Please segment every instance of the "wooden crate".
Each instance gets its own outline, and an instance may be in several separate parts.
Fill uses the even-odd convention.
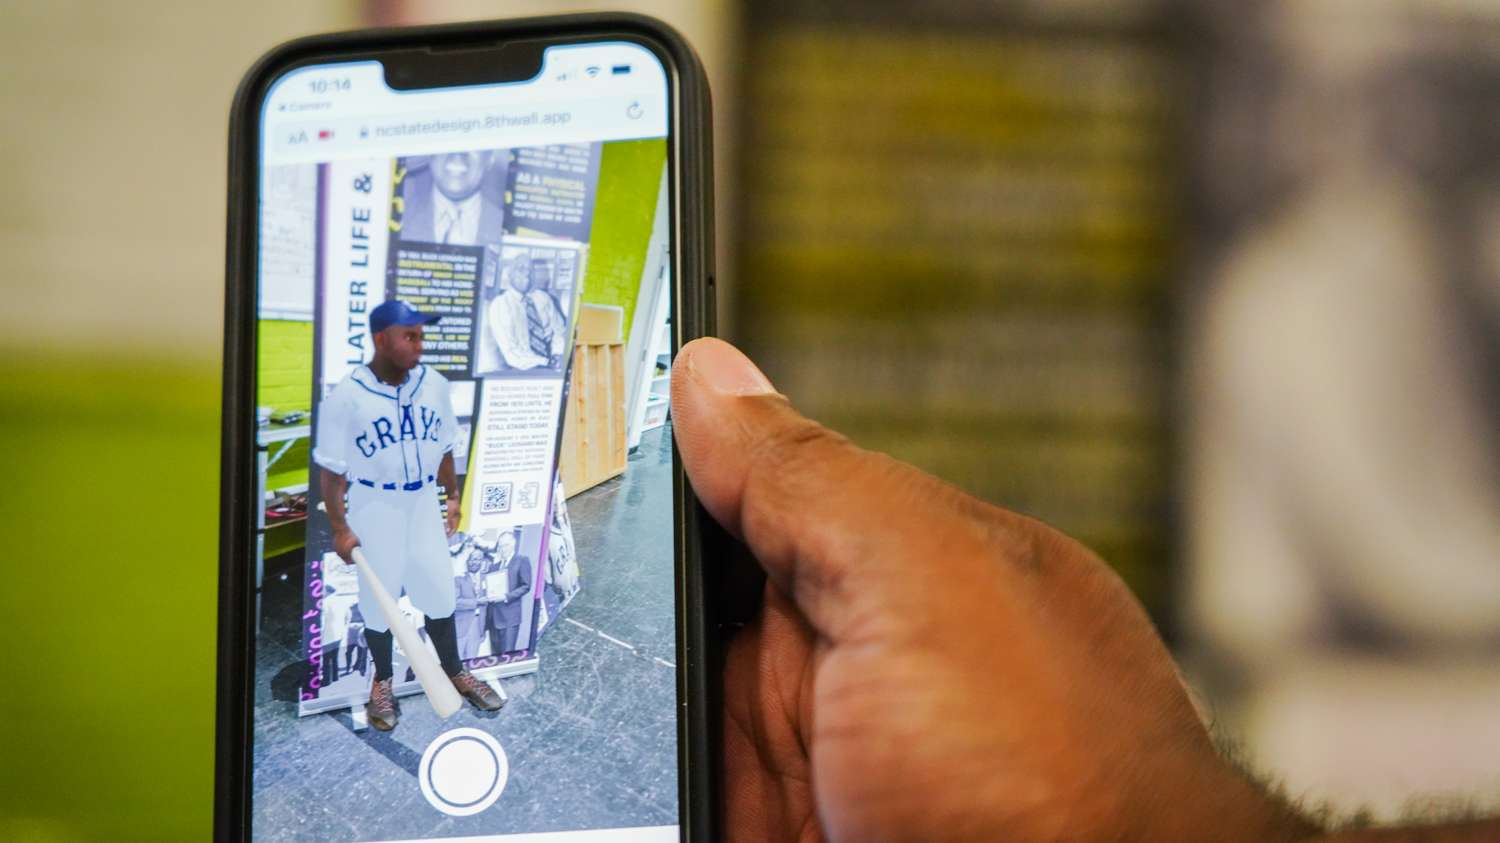
[[[581,311],[560,455],[560,467],[565,495],[570,497],[623,473],[627,463],[627,441],[624,343],[620,340],[622,311],[617,308],[598,308],[584,304]]]

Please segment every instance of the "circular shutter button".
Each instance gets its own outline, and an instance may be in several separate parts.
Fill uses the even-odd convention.
[[[424,797],[439,811],[454,816],[466,816],[478,813],[490,807],[498,798],[508,780],[508,762],[503,748],[493,736],[474,728],[460,728],[445,733],[433,741],[423,754],[419,768],[419,783]]]

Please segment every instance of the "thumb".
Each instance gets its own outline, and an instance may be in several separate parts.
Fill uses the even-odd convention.
[[[982,503],[916,469],[859,447],[796,412],[746,356],[724,341],[705,337],[684,346],[675,363],[672,384],[674,432],[685,470],[701,503],[726,529],[742,538],[780,588],[789,595],[820,634],[838,640],[861,618],[913,618],[912,605],[941,580],[923,568],[944,559],[944,578],[966,575],[955,567],[984,566],[968,573],[985,580],[1000,574],[992,560],[997,550],[1014,559],[1027,559],[1027,530],[1019,517]]]

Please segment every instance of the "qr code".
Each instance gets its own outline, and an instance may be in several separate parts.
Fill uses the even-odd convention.
[[[508,482],[492,483],[483,485],[481,497],[481,512],[485,513],[508,512],[511,505],[511,495],[513,483]]]

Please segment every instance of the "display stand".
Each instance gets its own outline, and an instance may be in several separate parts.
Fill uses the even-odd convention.
[[[539,670],[539,656],[532,655],[527,658],[484,667],[469,667],[470,673],[496,690],[504,700],[509,697],[499,686],[500,679],[534,673]],[[298,716],[305,716],[348,709],[353,713],[357,708],[359,716],[363,716],[363,707],[368,702],[369,692],[368,687],[356,694],[347,694],[336,697],[300,701],[298,708]],[[415,680],[392,683],[392,692],[397,699],[424,693],[421,684]]]

